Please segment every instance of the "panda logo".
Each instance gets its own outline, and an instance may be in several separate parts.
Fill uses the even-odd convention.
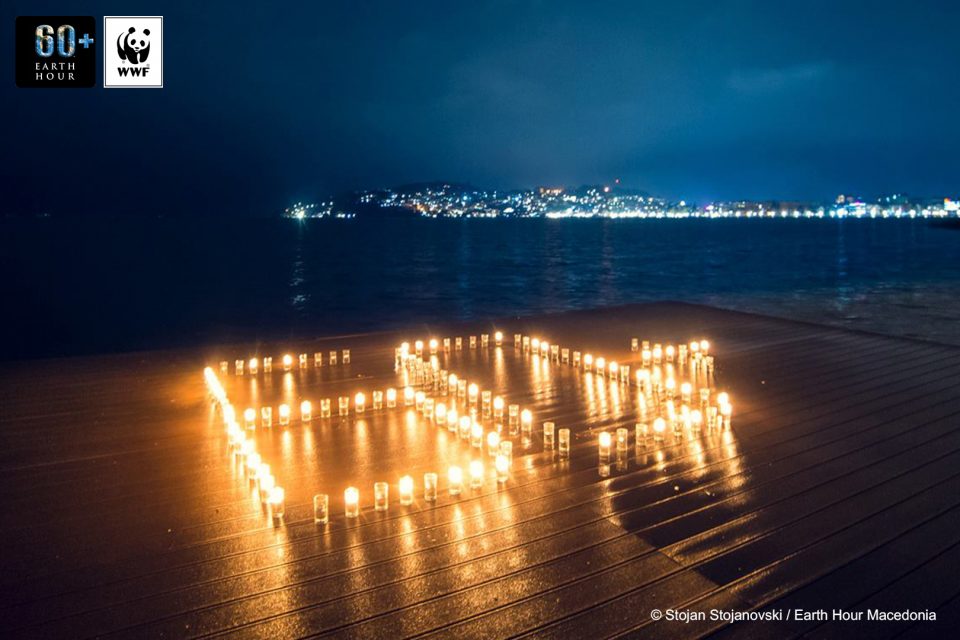
[[[130,27],[126,33],[121,33],[118,37],[117,43],[118,53],[121,59],[128,61],[133,65],[137,65],[146,61],[150,51],[150,29],[143,29],[142,34],[138,36],[136,27]]]

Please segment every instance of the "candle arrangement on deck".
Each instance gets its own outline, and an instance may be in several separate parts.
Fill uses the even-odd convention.
[[[573,438],[585,445],[586,436],[595,438],[600,477],[609,477],[615,453],[617,469],[625,468],[632,429],[619,425],[612,431],[575,430],[551,420],[535,423],[532,409],[510,400],[518,397],[516,390],[485,388],[480,379],[470,379],[449,369],[454,358],[465,357],[463,337],[429,338],[399,345],[394,351],[395,386],[336,396],[336,415],[344,426],[371,413],[392,410],[411,412],[422,427],[448,431],[471,458],[465,467],[452,463],[442,476],[434,471],[423,472],[419,489],[410,474],[402,476],[396,484],[397,503],[405,508],[414,505],[417,490],[423,498],[421,509],[439,501],[441,481],[446,481],[444,495],[456,500],[483,490],[488,468],[496,480],[496,490],[507,485],[513,472],[515,447],[520,447],[520,455],[540,446],[547,464],[574,456]],[[514,358],[528,358],[539,367],[562,365],[585,375],[585,390],[631,400],[628,410],[617,402],[611,414],[632,426],[638,460],[642,449],[653,446],[658,452],[670,436],[675,443],[731,428],[733,409],[729,394],[714,389],[715,367],[710,343],[705,339],[677,345],[630,338],[630,357],[617,359],[517,333],[512,335]],[[288,403],[245,408],[240,419],[213,368],[203,370],[208,390],[223,418],[230,450],[244,471],[261,506],[278,522],[286,517],[288,495],[256,448],[257,428],[288,427],[297,420],[305,428],[333,421],[332,397],[319,398],[319,419],[310,399],[299,399],[297,415]],[[322,352],[280,355],[286,377],[306,375],[295,371],[351,363],[350,349],[341,349]],[[273,356],[234,359],[233,375],[251,377],[272,372]],[[360,518],[362,489],[351,485],[343,490],[343,518]],[[504,349],[504,332],[468,336],[469,349]],[[379,480],[372,486],[373,512],[387,511],[390,506],[390,483]],[[330,497],[326,492],[313,495],[313,519],[318,525],[330,522]],[[220,376],[231,374],[230,360],[219,361]],[[535,424],[541,424],[539,440],[533,439]]]

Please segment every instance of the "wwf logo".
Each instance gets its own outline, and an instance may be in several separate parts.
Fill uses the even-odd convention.
[[[138,33],[137,27],[128,27],[127,33],[118,35],[117,42],[117,47],[119,58],[135,65],[146,62],[150,52],[150,28],[143,29],[141,33]]]
[[[110,43],[104,57],[104,87],[163,88],[163,20],[162,16],[105,16],[104,21],[104,41]]]

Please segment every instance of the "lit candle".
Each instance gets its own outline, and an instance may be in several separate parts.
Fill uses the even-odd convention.
[[[648,427],[646,423],[636,423],[635,428],[635,437],[636,445],[639,446],[642,444],[645,445],[648,432]]]
[[[570,450],[570,432],[569,428],[562,428],[558,430],[558,449],[561,457],[568,457]]]
[[[507,481],[509,472],[509,463],[504,455],[497,455],[495,461],[495,466],[497,473],[497,479],[499,483],[504,483]]]
[[[543,440],[544,448],[553,448],[554,444],[555,427],[555,423],[551,421],[548,421],[543,423]]]
[[[445,352],[449,352],[451,349],[451,340],[448,336],[443,339],[443,347]]]
[[[716,397],[717,404],[722,406],[729,403],[729,396],[727,392],[719,392]]]
[[[424,473],[424,500],[428,502],[435,502],[437,499],[438,477],[436,473],[430,472]]]
[[[483,443],[483,435],[484,433],[482,425],[478,422],[474,422],[471,428],[471,446],[475,448],[481,448]]]
[[[496,431],[491,431],[487,433],[487,454],[494,457],[498,452],[501,439],[500,434]]]
[[[292,367],[293,360],[291,354],[285,354],[282,359],[283,365],[285,371],[289,371]]]
[[[272,427],[272,407],[262,407],[261,412],[261,425],[265,427]]]
[[[599,444],[599,454],[601,458],[608,458],[610,454],[611,440],[610,432],[604,431],[599,434],[598,442]]]
[[[359,492],[357,488],[353,487],[349,487],[344,491],[345,514],[345,518],[357,518],[359,515]]]
[[[462,492],[463,478],[462,468],[458,466],[451,466],[448,471],[449,491],[450,495],[458,495]]]
[[[328,361],[330,365],[336,365],[338,356],[337,351],[333,350],[328,352]]]
[[[653,421],[654,440],[660,442],[658,441],[663,441],[666,428],[666,422],[663,418],[659,417]]]
[[[492,392],[489,390],[485,390],[481,392],[481,406],[482,414],[484,418],[490,417],[492,408]]]
[[[447,410],[447,430],[451,432],[456,432],[458,428],[459,419],[457,410],[453,406]]]
[[[662,354],[663,356],[662,348],[660,344],[655,344],[652,351],[653,359],[653,364],[661,364],[662,360]]]
[[[593,366],[593,356],[588,353],[583,356],[583,365],[586,370],[590,370]]]
[[[364,413],[365,409],[365,395],[362,391],[355,394],[354,403],[355,413]]]
[[[466,398],[467,390],[467,380],[459,380],[457,383],[457,394],[458,398],[462,399]]]
[[[406,506],[412,504],[413,500],[414,483],[412,477],[408,475],[402,476],[399,481],[399,498],[400,504]]]
[[[235,375],[243,375],[244,371],[244,361],[239,359],[235,361]]]
[[[644,348],[641,353],[641,358],[642,366],[649,367],[652,359],[652,355],[650,349]]]
[[[690,411],[689,418],[690,425],[692,430],[695,434],[700,433],[703,420],[701,410],[694,410]]]
[[[375,390],[373,393],[373,409],[376,410],[382,409],[383,405],[383,391],[379,390]]]
[[[521,428],[523,432],[529,435],[532,430],[533,418],[532,413],[529,409],[524,409],[521,413],[520,419],[521,421]]]
[[[415,391],[415,409],[420,412],[423,412],[426,398],[426,395],[424,391]]]
[[[404,388],[404,402],[405,406],[412,406],[415,401],[415,392],[413,387],[408,386]]]
[[[532,352],[536,353],[539,351],[540,345],[540,340],[537,338],[533,338],[530,343],[532,348]]]
[[[247,408],[244,412],[244,424],[247,429],[254,429],[256,426],[256,413],[255,409],[251,408]]]
[[[263,357],[263,370],[266,374],[272,372],[272,357]]]
[[[332,410],[331,409],[331,399],[329,398],[321,399],[320,407],[321,405],[321,418],[327,418],[331,417]]]
[[[349,415],[349,396],[340,396],[338,399],[339,416],[345,416]]]
[[[681,397],[681,401],[688,404],[691,400],[692,394],[692,385],[688,382],[683,382],[680,387]]]
[[[470,404],[476,404],[478,400],[479,390],[479,386],[475,383],[470,383],[468,390],[468,399]]]
[[[415,352],[417,356],[421,356],[423,352],[423,350],[424,344],[422,340],[418,340],[416,341],[415,342]]]
[[[259,494],[260,502],[264,505],[268,503],[270,491],[275,487],[275,479],[270,473],[261,477],[258,476]]]
[[[281,404],[278,408],[278,417],[280,426],[286,426],[289,424],[290,414],[290,407],[286,404]]]
[[[572,366],[578,368],[580,367],[581,363],[581,353],[575,350],[573,353],[573,357]]]
[[[608,370],[609,376],[612,380],[616,380],[618,376],[619,372],[619,364],[615,361],[611,361],[608,366]]]
[[[570,349],[568,348],[563,348],[561,351],[561,359],[563,363],[568,363],[570,358]]]
[[[429,342],[429,346],[431,354],[432,353],[436,353],[438,349],[439,345],[439,343],[437,339],[431,339]]]
[[[488,348],[489,344],[489,335],[485,333],[480,335],[480,339],[481,347],[485,349]]]
[[[322,352],[315,352],[314,355],[314,366],[317,367],[321,367],[322,365],[323,359]],[[320,495],[322,494],[317,494]]]
[[[220,361],[219,365],[221,374],[226,375],[228,374],[229,370],[229,362],[227,361]]]
[[[676,351],[674,345],[667,345],[664,351],[667,362],[673,362],[675,357]]]
[[[311,421],[312,417],[312,403],[308,400],[302,401],[300,406],[301,418],[302,422],[307,422]]]
[[[314,520],[315,524],[327,524],[329,520],[329,496],[323,493],[314,495],[313,499],[314,511]]]
[[[455,348],[457,351],[462,350],[462,337],[456,337],[455,340]]]
[[[710,348],[710,344],[708,340],[704,339],[699,342],[700,351],[706,356]]]
[[[728,403],[723,403],[725,404],[720,405],[720,413],[722,417],[722,425],[724,429],[728,429],[731,427],[732,405]]]
[[[513,443],[508,440],[501,440],[500,445],[500,455],[502,455],[507,459],[512,467],[513,455]]]
[[[385,482],[377,482],[374,484],[375,504],[375,511],[384,511],[388,510],[389,485]]]
[[[249,360],[248,367],[249,373],[252,375],[256,375],[258,370],[258,358],[252,358]]]
[[[397,393],[396,388],[388,388],[386,392],[387,407],[392,408],[396,407]]]
[[[446,426],[447,409],[445,403],[437,403],[435,409],[435,416],[437,424],[441,426]]]
[[[636,353],[639,349],[639,342],[638,338],[632,338],[631,341],[631,351]]]
[[[482,487],[484,478],[484,469],[482,461],[478,460],[472,460],[469,467],[471,478],[471,489],[477,489]]]
[[[503,414],[504,405],[504,401],[502,397],[498,396],[493,399],[493,415],[494,419],[498,419],[502,420]]]
[[[308,363],[308,356],[306,353],[303,353],[299,354],[299,365],[301,369],[307,367]]]
[[[285,492],[283,488],[278,486],[276,486],[271,489],[269,496],[269,505],[273,518],[280,519],[284,516],[285,510]]]
[[[494,335],[495,342],[496,346],[500,346],[502,345],[503,335],[501,331],[496,331]]]
[[[628,446],[629,431],[626,427],[622,427],[617,429],[616,434],[616,443],[618,451],[626,451]]]
[[[462,439],[466,439],[470,437],[471,425],[472,427],[470,416],[462,416],[459,420],[459,437]]]
[[[508,408],[508,424],[510,427],[511,434],[516,432],[516,428],[519,424],[519,414],[520,410],[518,404],[510,404]]]
[[[622,383],[628,384],[630,379],[630,365],[620,365],[619,370],[619,378]]]
[[[599,356],[596,360],[596,373],[599,375],[604,375],[605,371],[606,363],[605,358]]]
[[[448,391],[450,395],[456,393],[458,386],[458,377],[454,374],[450,373],[448,377]]]

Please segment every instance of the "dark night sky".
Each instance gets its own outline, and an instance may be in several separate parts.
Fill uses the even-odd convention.
[[[15,16],[72,13],[102,15],[165,15],[164,90],[27,90],[14,86],[12,59],[0,70],[4,129],[2,151],[3,210],[139,213],[212,211],[272,216],[292,199],[360,187],[439,179],[499,187],[594,183],[620,177],[624,184],[671,198],[826,198],[842,191],[869,194],[899,190],[930,196],[960,192],[960,29],[960,2],[915,2],[423,2],[41,2],[3,4],[2,19],[12,36]],[[66,159],[62,168],[51,161],[51,150]]]

